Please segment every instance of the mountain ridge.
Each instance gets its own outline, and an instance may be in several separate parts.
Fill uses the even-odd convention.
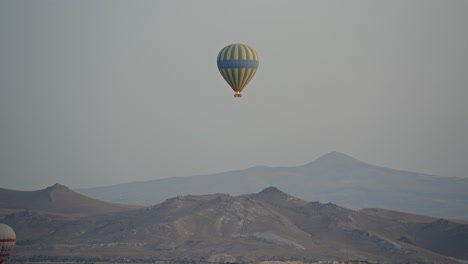
[[[242,170],[231,171],[214,174],[167,178],[143,182],[134,182],[102,187],[74,190],[80,193],[100,200],[117,203],[144,205],[148,206],[160,203],[166,199],[178,195],[214,193],[219,192],[235,195],[246,193],[256,193],[270,186],[274,186],[301,199],[312,201],[330,202],[356,210],[373,207],[383,208],[438,217],[468,219],[468,185],[468,179],[430,175],[399,170],[372,165],[335,151],[328,153],[309,163],[294,167],[273,167],[257,166]]]

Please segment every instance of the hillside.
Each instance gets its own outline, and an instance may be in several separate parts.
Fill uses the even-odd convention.
[[[0,188],[0,215],[3,215],[26,210],[58,215],[70,215],[79,216],[121,212],[131,210],[139,209],[143,206],[133,206],[109,203],[94,199],[75,192],[60,184],[56,184],[43,190],[31,191],[19,191]]]
[[[397,170],[371,165],[338,152],[331,152],[310,163],[296,167],[258,167],[209,175],[169,178],[145,182],[135,182],[104,187],[75,190],[80,193],[104,201],[128,204],[151,205],[158,204],[171,197],[179,195],[214,193],[219,192],[235,195],[258,192],[270,186],[275,186],[295,196],[308,201],[330,202],[353,209],[374,208],[385,208],[394,210],[438,217],[468,219],[468,179],[427,175],[411,172]]]
[[[35,255],[109,257],[144,257],[156,259],[217,259],[220,255],[236,261],[248,261],[274,259],[301,259],[314,260],[329,259],[342,260],[346,257],[374,262],[407,263],[410,259],[419,263],[458,263],[453,258],[468,260],[466,249],[468,242],[468,224],[417,215],[378,209],[356,211],[330,203],[308,202],[283,192],[274,187],[270,187],[258,193],[233,196],[226,194],[192,195],[173,197],[155,206],[135,211],[103,216],[81,218],[77,220],[51,218],[40,214],[24,212],[6,216],[3,221],[14,228],[17,233],[18,241],[15,253],[19,256]]]

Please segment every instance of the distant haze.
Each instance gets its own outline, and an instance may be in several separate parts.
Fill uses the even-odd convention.
[[[468,178],[445,177],[402,171],[370,165],[341,153],[333,152],[325,155],[312,162],[302,166],[292,167],[254,167],[247,169],[214,174],[185,177],[179,177],[140,182],[134,182],[102,187],[75,190],[80,193],[95,199],[115,203],[141,205],[154,205],[160,203],[169,198],[182,195],[222,193],[237,195],[257,192],[269,186],[274,186],[287,191],[297,197],[309,201],[329,202],[352,209],[375,208],[383,208],[406,212],[445,218],[468,219]]]
[[[180,176],[215,173],[257,166],[297,166],[307,163],[335,149],[372,164],[403,170],[446,176],[468,177],[468,1],[403,0],[389,1],[224,1],[0,1],[0,187],[21,190],[41,189],[59,182],[73,189]],[[242,98],[235,98],[216,68],[216,56],[221,48],[235,42],[247,43],[258,51],[260,63],[256,76],[245,89]]]

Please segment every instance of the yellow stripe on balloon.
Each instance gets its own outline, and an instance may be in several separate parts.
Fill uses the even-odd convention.
[[[242,87],[244,86],[244,82],[245,78],[244,80],[245,74],[245,68],[242,68],[241,70],[241,74],[240,79],[239,86]]]
[[[224,79],[229,83],[229,78],[225,69],[221,69],[221,72]]]
[[[227,79],[226,79],[228,83],[232,88],[234,84],[233,83],[232,79],[230,78],[228,73],[229,73],[229,70],[228,72],[226,75]]]
[[[223,61],[225,57],[225,52],[226,54],[227,47],[226,47],[222,50],[221,55],[221,56],[220,60]]]
[[[239,87],[239,68],[234,68],[235,85],[235,87]]]
[[[234,82],[234,80],[231,69],[230,68],[226,69],[228,70],[229,80],[230,78],[230,84],[233,89],[235,87]]]
[[[251,68],[247,69],[246,68],[246,72],[242,81],[241,86],[244,87],[247,85],[247,82],[252,70]]]
[[[232,78],[232,74],[231,69],[228,69],[227,74],[228,72],[228,80],[229,86],[234,87],[234,80]]]
[[[234,60],[238,60],[239,58],[239,54],[238,49],[239,51],[239,46],[240,45],[236,44],[234,50]]]
[[[227,58],[225,59],[230,60],[231,58],[231,53],[233,46],[232,44],[231,46],[229,46],[227,53]]]
[[[251,78],[252,68],[249,68],[247,71],[247,73],[243,82],[242,86],[246,86],[250,78]]]
[[[253,77],[255,74],[257,69],[253,69],[250,76],[249,75],[249,79],[245,82],[245,85],[247,85]]]
[[[242,60],[246,60],[246,53],[245,49],[246,49],[245,45],[241,45],[240,47],[241,47]]]
[[[246,46],[247,51],[248,49],[249,56],[249,60],[253,60],[253,58],[252,49],[250,47]]]

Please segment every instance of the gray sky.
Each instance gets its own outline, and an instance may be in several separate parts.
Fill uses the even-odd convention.
[[[134,181],[220,172],[259,165],[274,166],[293,166],[305,164],[330,151],[340,151],[368,163],[399,169],[446,176],[468,177],[468,0],[316,1],[6,1],[0,3],[0,187],[22,190],[42,189],[57,182],[73,188],[101,186]],[[236,41],[255,47],[260,57],[260,65],[255,77],[244,90],[242,98],[236,98],[217,70],[216,55],[223,47]]]

